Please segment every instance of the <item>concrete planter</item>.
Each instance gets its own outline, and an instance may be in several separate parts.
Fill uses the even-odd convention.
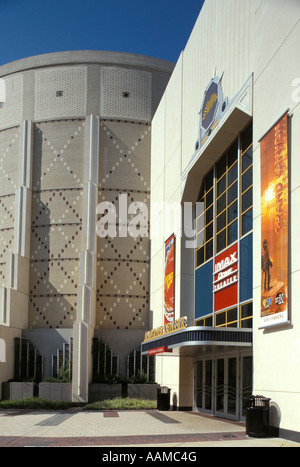
[[[33,382],[6,382],[2,384],[2,400],[15,400],[33,398],[35,395],[35,390],[36,384]]]
[[[146,399],[151,400],[156,400],[157,398],[157,388],[160,386],[157,384],[128,384],[127,393],[130,398]]]
[[[72,383],[49,383],[45,382],[39,384],[39,398],[58,401],[72,401]]]
[[[113,399],[118,397],[122,397],[122,384],[115,384],[95,383],[91,383],[89,386],[89,402],[103,401],[104,400],[109,399]]]

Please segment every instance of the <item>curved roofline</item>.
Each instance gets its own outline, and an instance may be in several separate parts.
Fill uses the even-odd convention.
[[[82,50],[84,51],[73,51],[57,52],[38,55],[17,60],[4,65],[0,66],[0,76],[2,76],[34,69],[48,67],[63,65],[80,64],[87,64],[120,65],[134,67],[145,68],[163,72],[171,73],[175,67],[175,63],[152,57],[130,53],[110,51]]]

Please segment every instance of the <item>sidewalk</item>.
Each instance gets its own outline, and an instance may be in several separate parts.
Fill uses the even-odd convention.
[[[248,437],[245,432],[245,424],[232,422],[188,412],[129,411],[85,411],[77,408],[64,411],[20,410],[0,410],[0,447],[18,447],[25,446],[32,447],[36,446],[53,447],[70,446],[133,447],[187,448],[208,447],[300,447],[300,444],[277,438],[258,439]]]

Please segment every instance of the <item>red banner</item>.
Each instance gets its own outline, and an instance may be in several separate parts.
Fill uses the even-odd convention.
[[[213,280],[214,302],[214,310],[219,311],[225,308],[229,308],[237,304],[238,298],[238,244],[236,243],[222,253],[215,257]]]
[[[174,321],[175,311],[175,238],[174,233],[165,243],[165,249],[164,284],[164,325]]]
[[[289,223],[288,214],[289,205],[288,194],[288,117],[286,113],[261,140],[261,257],[261,327],[266,327],[286,322],[288,318],[288,227]]]
[[[163,353],[172,353],[172,349],[168,349],[168,347],[167,346],[163,346],[161,347],[155,348],[148,351],[148,355],[151,356]]]

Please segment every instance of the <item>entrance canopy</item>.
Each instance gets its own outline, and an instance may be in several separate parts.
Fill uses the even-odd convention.
[[[142,354],[153,354],[157,348],[158,353],[163,353],[169,350],[191,346],[225,346],[248,347],[252,347],[252,329],[226,328],[204,327],[188,327],[186,328],[161,337],[151,339],[143,342],[142,345]]]

